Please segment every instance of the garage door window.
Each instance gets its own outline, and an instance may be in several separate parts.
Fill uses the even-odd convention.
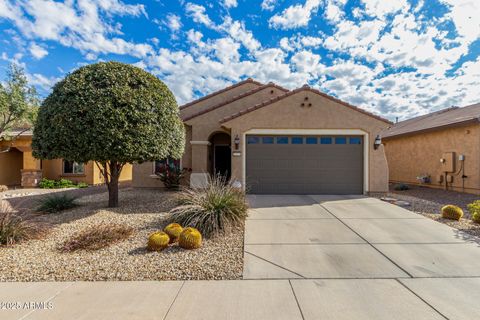
[[[351,144],[360,144],[362,143],[362,139],[359,137],[350,137],[349,142]]]
[[[288,137],[277,137],[277,144],[288,144]]]
[[[292,137],[292,144],[303,144],[303,137]]]
[[[332,138],[330,137],[321,137],[320,142],[321,140],[321,144],[332,144]]]
[[[317,144],[317,138],[315,137],[307,137],[306,140],[306,144]]]
[[[255,136],[248,136],[247,139],[247,144],[256,144],[260,143],[260,141],[259,137]]]
[[[336,137],[335,140],[335,144],[346,144],[347,139],[345,138],[347,137]]]
[[[272,137],[262,137],[262,143],[265,144],[273,144],[274,142],[274,138]]]

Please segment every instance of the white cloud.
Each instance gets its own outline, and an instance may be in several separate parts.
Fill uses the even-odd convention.
[[[410,6],[407,0],[387,0],[389,1],[381,0],[362,0],[365,6],[365,11],[368,15],[377,17],[381,18],[387,15],[395,13],[400,11],[404,12],[408,11]]]
[[[41,59],[47,55],[48,55],[48,51],[43,47],[35,43],[32,43],[29,48],[30,52],[35,59]]]
[[[238,6],[237,0],[223,0],[223,4],[226,8],[230,8],[237,7],[237,4]]]
[[[446,16],[451,19],[455,25],[457,31],[466,41],[471,42],[479,37],[480,37],[480,25],[478,22],[478,18],[480,15],[480,6],[478,1],[474,0],[440,0],[444,3],[450,6],[451,11]]]
[[[244,23],[237,21],[232,20],[229,16],[224,21],[224,23],[220,27],[220,29],[225,31],[234,39],[242,44],[246,48],[250,51],[254,51],[259,49],[261,45],[259,41],[255,39],[251,31],[246,30]]]
[[[261,8],[264,10],[272,11],[275,7],[277,0],[263,0],[261,4]]]
[[[273,16],[269,19],[269,25],[277,29],[292,29],[300,27],[304,27],[308,25],[312,15],[316,13],[321,3],[321,0],[306,0],[304,5],[299,4],[290,6],[280,13]]]
[[[65,46],[76,48],[84,53],[105,54],[109,53],[126,54],[138,57],[144,56],[151,51],[150,45],[138,44],[126,41],[118,36],[111,37],[111,35],[121,35],[121,25],[108,23],[108,19],[103,19],[101,15],[113,16],[118,15],[138,16],[146,13],[143,5],[128,5],[116,0],[104,0],[93,2],[85,0],[76,2],[68,1],[62,3],[49,0],[34,0],[17,2],[15,6],[8,0],[0,0],[0,16],[13,22],[24,36],[31,39],[35,38],[56,41]]]
[[[179,31],[181,29],[182,25],[180,16],[173,14],[168,14],[166,20],[166,24],[171,31],[175,33]]]
[[[61,77],[47,77],[41,74],[36,73],[34,74],[27,74],[27,78],[30,84],[41,88],[46,91],[49,91],[55,84],[56,83],[61,80]]]
[[[208,27],[214,27],[214,23],[213,22],[205,12],[206,12],[206,8],[200,5],[194,4],[190,2],[186,4],[186,13],[190,16],[191,16],[194,22],[202,24]]]

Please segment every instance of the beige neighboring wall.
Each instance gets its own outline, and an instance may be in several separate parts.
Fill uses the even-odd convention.
[[[253,82],[249,82],[247,81],[226,91],[216,94],[201,100],[195,103],[189,104],[185,108],[181,107],[181,113],[182,117],[187,117],[192,115],[200,111],[212,106],[226,101],[247,91],[254,89],[260,86],[260,84]]]
[[[0,185],[15,186],[20,185],[21,181],[21,171],[23,167],[23,153],[15,148],[11,148],[9,152],[0,153]]]
[[[287,97],[236,118],[226,121],[223,125],[231,130],[232,137],[238,134],[241,139],[241,146],[244,146],[244,133],[253,129],[292,129],[299,130],[338,129],[342,130],[349,129],[365,131],[368,139],[368,179],[368,192],[388,192],[388,167],[383,148],[374,150],[373,143],[377,134],[387,128],[390,124],[374,117],[353,109],[331,99],[327,98],[309,90],[302,90]],[[243,182],[244,170],[244,150],[241,157],[232,157],[232,175],[237,179]],[[304,107],[300,105],[308,101]],[[309,102],[312,106],[308,107]]]
[[[423,174],[427,174],[431,175],[431,183],[425,186],[441,188],[445,185],[438,182],[438,176],[443,174],[442,164],[440,162],[444,152],[455,152],[456,159],[455,170],[459,173],[453,176],[453,180],[452,189],[456,191],[462,191],[476,194],[480,194],[480,169],[479,165],[480,157],[480,126],[477,124],[464,126],[447,128],[440,130],[420,133],[383,139],[385,146],[390,172],[390,181],[396,183],[400,182],[412,184],[418,184],[416,177]],[[465,155],[465,175],[469,178],[466,178],[464,188],[462,186],[462,172],[458,172],[460,168],[460,162],[457,157],[461,154]]]

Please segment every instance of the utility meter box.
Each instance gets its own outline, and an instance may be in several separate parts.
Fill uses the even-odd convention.
[[[455,152],[444,152],[443,155],[442,159],[444,159],[444,161],[442,163],[442,171],[451,173],[455,172]]]

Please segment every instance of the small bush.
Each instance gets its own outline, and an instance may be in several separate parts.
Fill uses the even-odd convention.
[[[87,188],[89,185],[87,183],[83,182],[79,182],[76,186],[78,188]]]
[[[37,212],[50,213],[56,213],[65,210],[70,209],[77,206],[75,202],[76,198],[72,196],[66,195],[68,194],[56,195],[55,194],[40,200],[40,204],[36,210]]]
[[[5,185],[0,185],[0,192],[3,192],[8,191],[8,187]]]
[[[114,224],[101,224],[88,228],[82,231],[71,239],[64,242],[60,249],[62,251],[67,252],[71,252],[79,250],[83,250],[92,251],[104,248],[127,239],[133,234],[134,230],[132,227],[124,225]]]
[[[394,186],[394,190],[399,191],[405,191],[410,189],[408,185],[401,183],[402,184],[397,184]]]
[[[147,249],[151,251],[160,251],[168,247],[168,246],[171,242],[171,240],[167,233],[166,233],[162,231],[158,231],[153,233],[149,236],[147,245]]]
[[[16,211],[8,206],[4,203],[0,203],[0,245],[12,245],[22,241],[39,238],[45,233],[47,229],[45,225],[35,221],[26,212]]]
[[[165,188],[171,190],[176,190],[180,189],[181,184],[182,180],[185,176],[185,175],[188,171],[189,170],[179,168],[179,167],[173,164],[169,165],[167,165],[164,170],[158,173],[157,174],[164,185]]]
[[[58,188],[71,188],[76,187],[76,185],[73,181],[66,179],[63,178],[55,182],[55,187]]]
[[[39,188],[47,189],[51,189],[55,188],[55,180],[52,180],[44,178],[39,182]]]
[[[442,207],[441,211],[442,215],[443,218],[453,220],[460,220],[463,215],[463,211],[460,207],[453,205],[447,205],[443,207]]]
[[[480,200],[477,200],[467,206],[468,209],[471,214],[473,222],[480,223]]]
[[[171,210],[169,220],[171,222],[175,222],[187,227],[193,227],[199,230],[207,238],[228,228],[234,226],[242,224],[247,215],[247,206],[244,192],[233,186],[220,176],[215,176],[205,188],[191,189],[187,189],[179,193],[178,198],[179,206]]]

